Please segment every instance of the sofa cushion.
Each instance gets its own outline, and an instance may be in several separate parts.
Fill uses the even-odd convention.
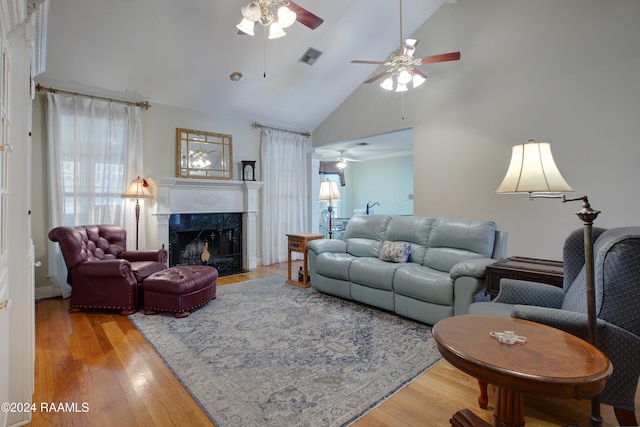
[[[454,265],[463,260],[478,258],[490,258],[493,252],[496,224],[491,221],[483,221],[464,219],[455,219],[439,218],[433,224],[429,241],[429,245],[424,260],[423,265],[439,271],[449,272]]]
[[[349,275],[350,281],[368,287],[386,290],[393,290],[393,280],[396,269],[402,265],[407,265],[382,261],[378,258],[366,257],[361,257],[354,260],[351,265],[349,271]]]
[[[407,242],[398,242],[384,241],[380,252],[379,259],[383,261],[398,263],[404,263],[408,260],[410,253],[411,248],[411,244]]]
[[[357,257],[378,257],[382,241],[384,240],[384,235],[386,227],[390,217],[382,215],[363,215],[351,218],[348,224],[343,238],[347,244],[347,252]]]
[[[394,241],[400,241],[409,242],[411,245],[409,261],[421,264],[423,263],[433,223],[435,219],[430,217],[408,216],[396,216],[391,218],[387,226],[385,236],[385,240]]]
[[[396,270],[393,282],[394,290],[396,294],[404,295],[415,299],[441,305],[447,305],[452,306],[454,299],[453,284],[448,274],[426,267],[413,264],[403,264]]]
[[[380,215],[358,215],[352,217],[349,221],[344,236],[344,240],[347,241],[352,238],[362,238],[382,242],[384,239],[385,232],[388,223],[391,218],[390,216]]]
[[[328,277],[348,281],[349,279],[349,271],[350,265],[356,258],[356,257],[343,253],[338,253],[324,252],[316,256],[316,273]]]
[[[347,252],[355,257],[378,257],[382,243],[383,242],[364,238],[350,238],[347,242]]]

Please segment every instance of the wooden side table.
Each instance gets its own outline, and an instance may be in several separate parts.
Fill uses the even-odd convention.
[[[538,259],[522,257],[511,257],[488,266],[486,270],[486,287],[485,294],[490,295],[492,299],[499,293],[500,287],[500,280],[503,278],[522,280],[544,283],[559,287],[563,287],[563,262],[561,261]]]
[[[286,234],[288,238],[288,277],[286,282],[293,285],[306,288],[310,286],[308,282],[308,266],[307,247],[307,243],[312,240],[325,238],[323,234],[318,234],[305,233],[301,234]],[[292,275],[291,271],[292,265],[292,259],[291,252],[296,252],[303,253],[303,282],[292,280]]]
[[[442,356],[458,369],[480,380],[496,386],[493,421],[493,426],[512,427],[524,427],[524,394],[533,394],[547,397],[584,399],[600,394],[612,372],[611,362],[602,352],[585,341],[558,329],[525,320],[506,317],[473,315],[461,315],[443,319],[433,327],[432,332]],[[455,413],[450,421],[453,427],[490,427],[492,426],[467,408]],[[498,342],[489,333],[507,331],[526,337],[526,342],[511,345]]]

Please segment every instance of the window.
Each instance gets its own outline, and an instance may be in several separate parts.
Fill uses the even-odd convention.
[[[48,122],[55,124],[48,127],[48,144],[55,144],[53,156],[57,159],[52,172],[61,186],[61,221],[68,225],[107,223],[123,224],[123,201],[121,195],[125,187],[125,180],[129,178],[126,168],[130,154],[134,133],[130,129],[140,128],[139,124],[132,127],[131,111],[140,109],[119,103],[110,102],[78,96],[66,96],[49,93],[47,98]],[[140,172],[141,166],[136,171]]]

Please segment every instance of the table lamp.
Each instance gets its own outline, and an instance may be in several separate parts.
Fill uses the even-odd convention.
[[[122,198],[131,199],[136,199],[135,211],[136,227],[136,251],[139,247],[139,228],[140,208],[139,199],[153,199],[153,196],[148,189],[148,184],[146,180],[139,176],[135,179],[133,179],[131,183],[126,192],[121,195]]]
[[[332,202],[334,200],[341,200],[341,196],[338,189],[336,181],[326,180],[321,182],[318,196],[317,201],[328,201],[329,226],[329,239],[332,239],[332,213],[333,209]]]
[[[593,222],[601,211],[592,209],[586,196],[571,199],[567,199],[563,193],[573,191],[561,175],[556,165],[551,152],[550,144],[546,142],[539,142],[531,139],[526,143],[513,146],[512,151],[512,157],[504,179],[496,191],[498,193],[528,193],[530,201],[536,198],[559,198],[563,202],[583,200],[582,210],[574,213],[583,221],[587,304],[588,332],[589,343],[597,348],[594,259],[593,242]],[[602,426],[599,395],[591,399],[592,412],[590,416],[590,426]]]

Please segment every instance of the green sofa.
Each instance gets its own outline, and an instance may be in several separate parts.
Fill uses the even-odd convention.
[[[318,291],[388,310],[409,318],[432,325],[443,318],[466,313],[476,293],[484,287],[486,266],[504,258],[506,252],[507,232],[498,231],[495,222],[466,219],[407,216],[363,215],[350,218],[342,240],[319,239],[308,242],[308,255],[311,284]]]

